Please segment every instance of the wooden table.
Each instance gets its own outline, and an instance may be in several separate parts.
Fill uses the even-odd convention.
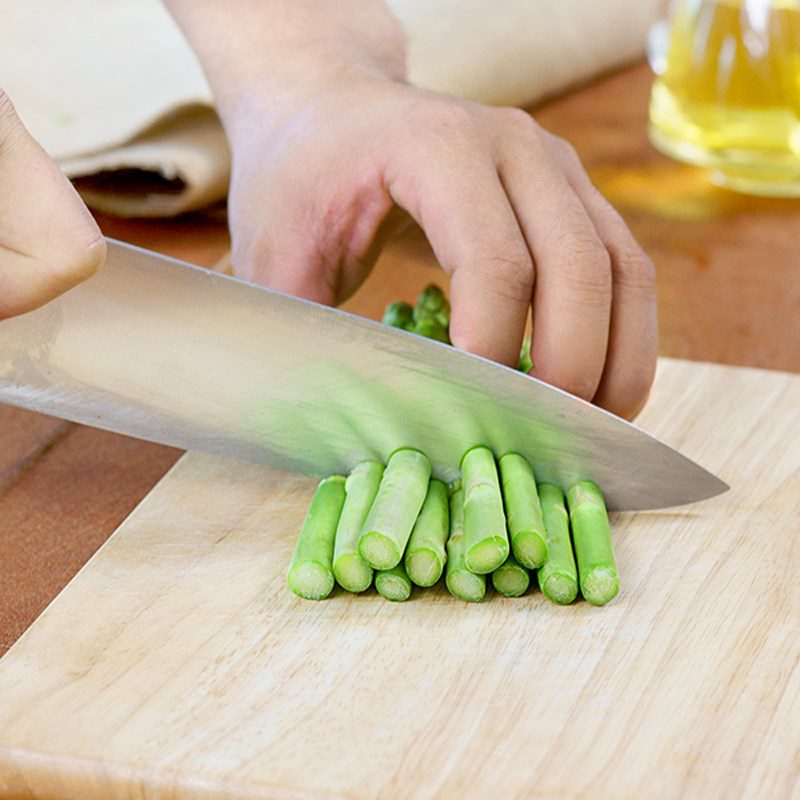
[[[800,202],[747,198],[713,187],[702,172],[672,163],[654,151],[646,139],[646,113],[650,76],[642,65],[616,74],[543,106],[536,114],[543,126],[573,141],[597,185],[620,210],[658,267],[662,354],[687,358],[800,372]],[[0,654],[7,649],[179,457],[179,451],[5,407],[0,410]],[[101,225],[107,234],[206,266],[217,264],[229,247],[224,223],[196,218],[165,222],[123,221],[101,218]],[[388,300],[413,297],[422,283],[436,275],[435,263],[420,232],[413,232],[392,244],[367,283],[347,307],[368,316],[378,316]]]

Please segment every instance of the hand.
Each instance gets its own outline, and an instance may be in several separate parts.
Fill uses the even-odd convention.
[[[27,312],[47,302],[95,273],[105,260],[105,243],[93,218],[68,180],[22,125],[8,97],[0,89],[0,319]]]
[[[643,405],[654,376],[657,342],[653,267],[615,211],[592,186],[571,146],[542,130],[528,114],[516,109],[495,109],[423,91],[405,83],[405,36],[383,0],[342,0],[335,4],[304,0],[230,0],[227,4],[166,0],[203,63],[232,148],[233,173],[229,205],[235,272],[242,277],[325,303],[337,303],[352,293],[366,276],[400,208],[421,224],[442,266],[451,277],[451,339],[455,345],[511,366],[516,364],[528,313],[533,308],[533,375],[625,416],[633,417]]]
[[[301,105],[276,115],[267,105],[245,105],[228,124],[235,162],[229,206],[236,274],[271,287],[331,305],[343,301],[364,281],[400,206],[423,227],[443,268],[451,277],[451,337],[455,346],[515,366],[529,309],[533,307],[533,375],[622,415],[633,417],[644,404],[653,378],[657,348],[657,331],[653,268],[619,216],[592,185],[571,146],[545,131],[526,113],[516,109],[495,109],[447,98],[387,80],[359,77],[303,95]]]

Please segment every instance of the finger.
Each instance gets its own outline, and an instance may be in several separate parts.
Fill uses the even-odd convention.
[[[105,259],[105,242],[93,218],[68,180],[26,130],[18,118],[8,97],[0,89],[0,319],[26,312],[50,300],[96,272]]]
[[[611,257],[613,287],[608,355],[600,384],[593,399],[595,403],[623,417],[632,418],[640,411],[647,399],[655,374],[658,346],[658,330],[654,267],[618,213],[593,185],[572,148],[554,137],[553,150],[565,174],[586,208]]]
[[[533,258],[536,270],[536,280],[533,295],[532,375],[587,400],[593,397],[600,383],[606,357],[611,301],[611,272],[609,255],[583,205],[549,155],[533,129],[523,142],[507,142],[499,158],[500,174]]]
[[[463,172],[463,163],[435,160],[433,164],[415,164],[413,169],[402,170],[397,177],[388,179],[389,189],[395,201],[409,212],[425,232],[439,262],[450,277],[451,315],[450,336],[454,346],[510,366],[517,364],[533,286],[533,264],[511,207],[491,160],[479,163],[476,156],[472,161],[469,174]]]

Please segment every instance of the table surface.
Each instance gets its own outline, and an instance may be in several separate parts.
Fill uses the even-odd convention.
[[[640,65],[602,79],[535,111],[542,125],[573,142],[596,184],[618,208],[657,265],[662,355],[800,372],[800,202],[740,196],[712,186],[704,172],[673,163],[653,150],[646,138],[646,111],[651,75]],[[179,457],[179,451],[0,405],[0,643],[0,654],[5,652]],[[192,216],[178,221],[126,221],[100,218],[105,234],[206,266],[218,265],[229,249],[225,222]],[[345,307],[376,318],[390,299],[412,299],[426,281],[437,278],[437,266],[420,231],[413,231],[390,244],[369,280]]]

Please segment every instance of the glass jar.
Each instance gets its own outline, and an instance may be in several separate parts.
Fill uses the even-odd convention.
[[[731,188],[754,194],[778,196],[800,196],[800,0],[681,0],[673,4],[669,22],[658,25],[650,34],[649,58],[656,75],[650,102],[650,138],[657,148],[676,159],[712,169],[714,180]]]

